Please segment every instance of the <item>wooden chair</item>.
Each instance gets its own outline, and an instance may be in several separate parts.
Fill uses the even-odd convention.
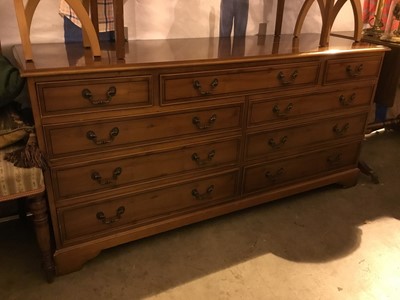
[[[10,162],[3,159],[5,155],[9,153],[24,147],[24,145],[13,144],[0,149],[0,202],[19,200],[27,197],[29,205],[29,209],[32,214],[32,217],[38,245],[42,256],[42,266],[44,270],[47,281],[50,282],[53,280],[55,273],[53,258],[52,244],[50,236],[50,232],[47,209],[47,202],[45,198],[45,186],[43,178],[43,171],[39,168],[20,168],[15,166]],[[1,41],[0,43],[0,55],[1,53]]]
[[[98,21],[97,0],[66,0],[66,1],[74,11],[80,20],[82,25],[83,39],[84,47],[91,48],[93,56],[98,58],[101,57],[100,47],[98,37]],[[40,1],[41,0],[28,0],[24,6],[23,0],[14,0],[14,4],[25,60],[29,61],[33,60],[33,56],[30,38],[30,31],[33,15]],[[118,59],[123,59],[125,55],[124,46],[125,39],[124,34],[123,5],[123,0],[114,0],[113,2],[116,37],[116,54]],[[92,17],[92,19],[89,17],[89,10]]]
[[[300,10],[294,29],[294,37],[299,37],[303,25],[306,17],[313,3],[317,1],[319,6],[322,20],[322,25],[320,41],[320,46],[323,47],[327,46],[329,42],[329,36],[334,22],[338,14],[347,0],[327,0],[305,0]],[[349,0],[352,6],[354,19],[354,40],[358,42],[361,40],[362,34],[362,9],[360,0]],[[275,35],[280,36],[281,32],[285,0],[278,0],[277,12],[276,16]]]

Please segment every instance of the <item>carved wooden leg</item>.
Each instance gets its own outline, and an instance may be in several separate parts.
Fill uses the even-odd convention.
[[[55,272],[55,268],[53,260],[53,255],[51,243],[49,223],[48,220],[47,207],[44,195],[39,196],[30,198],[30,210],[33,215],[33,220],[37,241],[39,247],[42,255],[42,266],[44,270],[46,278],[48,282],[52,282],[54,278]]]

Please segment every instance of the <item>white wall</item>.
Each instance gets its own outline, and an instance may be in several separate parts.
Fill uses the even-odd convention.
[[[124,0],[124,14],[125,24],[128,28],[129,39],[154,39],[217,36],[219,31],[219,12],[220,0]],[[59,0],[41,0],[35,13],[32,24],[31,33],[31,43],[63,42],[63,28],[62,19],[58,13],[58,6]],[[258,23],[267,22],[267,33],[273,33],[276,8],[276,0],[250,0],[249,20],[247,30],[248,36],[258,33]],[[4,49],[7,54],[11,45],[20,43],[19,33],[14,11],[13,0],[0,0],[0,38]],[[304,0],[286,0],[283,29],[283,33],[292,33],[297,15]],[[353,30],[353,21],[351,5],[346,3],[335,22],[333,30]],[[321,25],[318,6],[315,0],[301,32],[319,32]]]

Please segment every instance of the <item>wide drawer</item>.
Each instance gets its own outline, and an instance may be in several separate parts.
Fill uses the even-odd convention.
[[[200,209],[203,207],[215,205],[220,202],[225,201],[232,200],[237,193],[238,171],[231,172],[180,184],[149,192],[123,197],[125,198],[111,199],[95,204],[90,204],[58,209],[62,239],[65,242],[82,237],[92,238],[98,235],[106,234],[111,231],[122,230],[128,227],[133,227],[143,225],[143,223],[153,222],[188,212]]]
[[[324,93],[294,96],[270,99],[261,98],[250,102],[248,127],[266,124],[272,121],[278,121],[291,120],[309,115],[324,113],[330,114],[332,111],[363,106],[369,106],[373,96],[374,86],[368,86],[364,87],[333,91]]]
[[[356,165],[359,153],[360,143],[354,143],[318,152],[308,153],[304,155],[300,156],[247,167],[244,173],[244,193],[249,193],[264,189],[272,189],[280,186],[284,184],[288,184],[304,180],[312,176],[320,176],[325,173],[328,173],[340,168],[349,167],[353,167]]]
[[[113,189],[149,180],[155,180],[167,177],[173,175],[177,175],[197,170],[209,169],[219,167],[238,164],[240,149],[240,138],[221,141],[213,141],[196,145],[182,146],[178,148],[150,153],[144,153],[102,162],[93,162],[89,164],[80,165],[76,165],[53,169],[53,188],[58,199],[66,198],[89,193]]]
[[[379,73],[381,68],[382,56],[367,56],[364,57],[341,59],[328,60],[325,74],[325,78],[324,82],[327,84],[343,81],[365,79],[378,78]]]
[[[251,159],[259,157],[270,157],[272,154],[277,155],[282,155],[282,152],[293,150],[297,151],[302,147],[310,146],[314,148],[315,144],[335,140],[339,141],[342,138],[357,136],[363,137],[367,115],[363,114],[349,117],[331,119],[315,122],[307,125],[297,126],[276,130],[266,131],[249,134],[247,138],[246,158]]]
[[[127,108],[131,107],[148,106],[152,105],[151,76],[137,76],[135,77],[121,77],[113,78],[91,79],[74,80],[50,82],[39,82],[36,86],[41,108],[41,113],[45,115],[61,113],[82,112],[103,109]]]
[[[210,133],[236,129],[241,128],[243,104],[239,104],[232,106],[211,108],[186,112],[155,115],[139,118],[124,118],[93,122],[70,124],[54,126],[44,126],[46,137],[47,148],[50,156],[78,152],[86,152],[99,150],[126,145],[140,144],[173,138],[178,138],[186,136],[194,137]]]
[[[164,104],[194,100],[198,100],[212,96],[249,91],[253,92],[265,89],[282,88],[288,88],[292,86],[309,86],[316,85],[318,80],[320,65],[320,61],[312,61],[314,62],[288,64],[249,68],[240,68],[221,71],[217,70],[210,72],[199,72],[161,75],[161,100]]]

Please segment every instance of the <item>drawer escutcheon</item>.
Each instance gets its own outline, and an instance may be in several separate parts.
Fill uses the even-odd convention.
[[[83,98],[87,99],[91,104],[96,105],[101,105],[110,103],[113,97],[116,95],[117,91],[116,87],[112,86],[107,90],[106,95],[106,99],[94,100],[93,101],[93,96],[91,91],[88,89],[86,89],[82,90],[82,94]]]
[[[110,132],[109,134],[109,138],[108,140],[102,139],[98,139],[97,136],[94,131],[88,131],[86,135],[88,139],[93,141],[96,145],[102,145],[107,144],[112,142],[119,133],[119,129],[118,127],[114,127]]]
[[[118,167],[113,171],[113,174],[111,178],[105,178],[103,179],[99,172],[95,171],[92,173],[91,178],[95,181],[96,181],[101,185],[107,185],[115,183],[117,181],[118,177],[122,172],[122,168]]]
[[[116,215],[112,217],[107,218],[104,213],[104,212],[101,211],[96,214],[96,218],[102,222],[104,224],[112,224],[120,220],[122,216],[122,215],[125,211],[125,207],[123,205],[116,210]]]

